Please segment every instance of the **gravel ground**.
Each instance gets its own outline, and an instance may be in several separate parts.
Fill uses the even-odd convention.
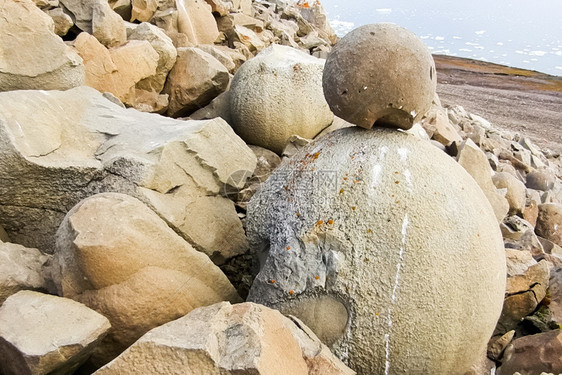
[[[517,132],[529,137],[542,147],[546,147],[554,151],[562,153],[562,92],[560,88],[562,77],[554,77],[531,72],[529,76],[523,76],[519,73],[515,75],[498,72],[498,65],[475,62],[473,66],[467,64],[470,60],[445,58],[436,56],[436,62],[438,73],[438,84],[437,91],[443,104],[456,105],[461,105],[468,111],[483,117],[499,128]]]

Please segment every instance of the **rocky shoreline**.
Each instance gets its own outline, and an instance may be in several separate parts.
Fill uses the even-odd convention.
[[[561,78],[469,60],[432,55],[412,32],[391,24],[367,25],[338,41],[319,1],[183,0],[0,0],[0,39],[6,47],[0,59],[0,374],[295,374],[358,375],[412,373],[473,375],[562,373],[562,237]]]

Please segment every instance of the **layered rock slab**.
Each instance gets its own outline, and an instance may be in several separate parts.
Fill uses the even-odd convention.
[[[110,327],[109,321],[103,316],[81,304],[72,300],[31,291],[20,291],[7,299],[0,309],[0,372],[7,374],[71,374],[86,360],[100,341],[105,335]]]
[[[470,175],[452,159],[429,143],[410,135],[388,129],[367,130],[354,127],[331,132],[305,147],[276,170],[249,203],[247,229],[252,248],[257,252],[261,267],[249,293],[249,300],[271,306],[298,317],[359,374],[406,373],[462,374],[473,365],[485,349],[501,311],[505,288],[505,258],[502,238],[491,205]]]
[[[263,374],[282,374],[301,375],[312,374],[335,375],[350,375],[355,374],[335,357],[299,319],[285,317],[277,311],[251,303],[234,305],[224,302],[212,306],[196,309],[184,317],[152,330],[141,338],[120,356],[96,372],[96,375],[127,374],[152,374],[156,373],[177,374]]]
[[[150,206],[196,249],[223,259],[245,251],[247,242],[233,203],[220,195],[230,175],[237,171],[253,172],[256,161],[254,154],[222,119],[204,121],[182,121],[122,108],[106,99],[93,88],[81,87],[63,92],[55,91],[21,91],[0,93],[0,199],[0,222],[13,241],[51,253],[54,248],[54,234],[68,211],[81,200],[96,193],[108,191],[126,193],[139,198]],[[240,189],[246,181],[232,181]]]

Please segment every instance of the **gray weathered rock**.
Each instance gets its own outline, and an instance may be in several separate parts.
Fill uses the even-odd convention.
[[[248,209],[247,230],[252,247],[260,260],[261,268],[250,291],[249,300],[265,304],[301,318],[340,358],[346,358],[351,368],[362,374],[383,374],[388,365],[389,373],[415,372],[438,374],[466,372],[485,349],[500,313],[505,289],[505,256],[500,232],[490,204],[472,178],[446,154],[416,137],[389,129],[366,130],[355,127],[332,132],[313,142],[278,168],[253,198]]]
[[[69,299],[53,296],[31,291],[21,291],[8,298],[0,308],[0,372],[7,374],[71,374],[89,357],[93,350],[105,335],[110,327],[109,321],[103,316],[81,304]]]
[[[104,364],[115,357],[150,329],[183,316],[195,308],[224,301],[239,302],[240,298],[226,277],[207,256],[197,251],[180,237],[156,214],[140,201],[124,194],[104,193],[84,199],[68,213],[57,233],[56,249],[52,274],[59,293],[64,296],[81,302],[106,316],[112,324],[112,329],[93,357],[95,363]]]
[[[46,10],[45,13],[49,15],[53,20],[55,28],[54,33],[62,37],[67,34],[67,33],[74,24],[71,17],[67,14],[63,12],[62,8],[56,8]]]
[[[54,234],[68,211],[81,200],[96,193],[108,191],[127,193],[140,199],[149,205],[195,248],[210,255],[220,251],[224,258],[244,252],[247,248],[247,242],[233,203],[220,195],[232,174],[238,171],[247,171],[251,176],[256,162],[255,155],[223,120],[197,121],[181,121],[122,108],[106,99],[94,89],[82,87],[63,92],[17,91],[0,94],[0,181],[0,223],[15,242],[52,253],[54,246]],[[240,189],[246,181],[238,181]]]
[[[170,102],[168,110],[168,115],[175,117],[185,116],[209,104],[211,100],[226,90],[230,82],[230,76],[227,69],[215,58],[211,55],[197,48],[186,47],[177,49],[178,54],[176,62],[169,74],[164,90],[170,97]]]
[[[13,1],[9,0],[0,0],[0,38],[2,45],[2,53],[0,57],[0,91],[33,89],[54,90],[58,89],[63,90],[82,85],[85,77],[82,59],[54,33],[55,29],[53,19],[43,12],[30,0]]]
[[[271,150],[279,154],[285,146],[290,136],[295,134],[305,138],[312,138],[333,121],[333,115],[330,111],[322,93],[321,80],[324,62],[321,60],[286,46],[273,45],[245,64],[235,73],[230,92],[232,127],[247,143],[257,145]]]
[[[334,356],[302,322],[285,317],[277,311],[256,304],[248,303],[234,305],[224,302],[215,305],[197,309],[185,316],[148,332],[115,360],[97,371],[95,375],[148,374],[160,373],[173,374],[279,374],[304,375],[310,374],[337,375],[350,375],[355,374]]]
[[[562,330],[556,330],[549,332],[527,336],[516,339],[508,346],[504,354],[503,362],[499,372],[500,375],[511,375],[517,372],[521,375],[531,375],[549,373],[562,373],[562,361],[560,361],[560,354],[562,351]]]
[[[551,174],[544,171],[533,171],[528,173],[526,177],[526,187],[537,190],[546,191],[552,189],[556,181],[555,177]]]
[[[411,32],[397,25],[381,23],[362,26],[349,33],[336,44],[327,59],[323,77],[323,86],[326,99],[335,115],[347,121],[365,128],[370,128],[378,122],[404,129],[408,129],[429,110],[436,91],[436,73],[433,59],[425,44]]]
[[[28,248],[16,244],[0,242],[0,305],[11,295],[16,293],[21,290],[27,290],[48,291],[48,281],[46,280],[44,267],[49,259],[48,255],[42,254],[38,249]]]
[[[539,205],[539,213],[535,230],[538,235],[553,242],[559,246],[562,246],[562,204],[549,203],[545,204]]]

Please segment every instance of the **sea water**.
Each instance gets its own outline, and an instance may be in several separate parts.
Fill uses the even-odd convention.
[[[392,22],[413,31],[426,43],[432,53],[470,58],[562,76],[562,0],[472,0],[468,1],[428,0],[424,1],[414,0],[321,0],[333,27],[338,35],[342,36],[354,28],[366,24],[380,22]]]

